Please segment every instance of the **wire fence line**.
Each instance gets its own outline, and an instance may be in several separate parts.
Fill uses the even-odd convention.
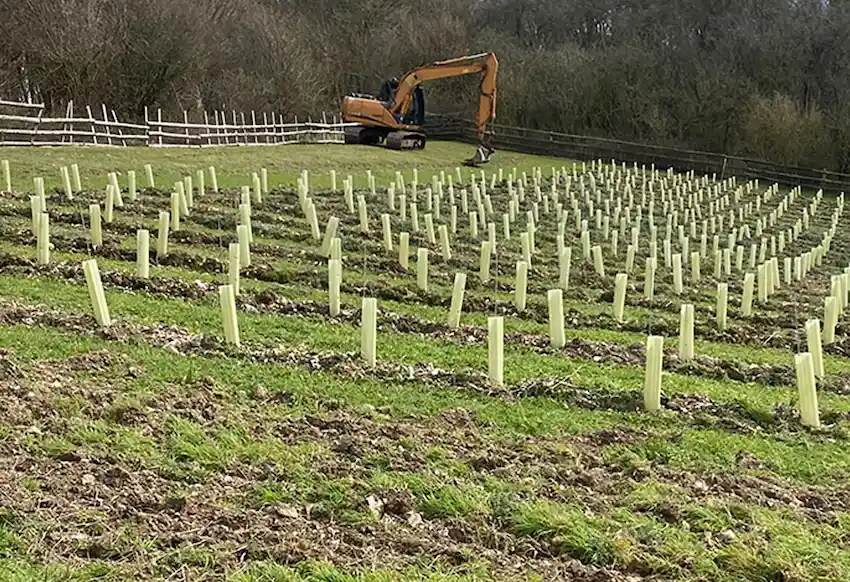
[[[602,138],[530,129],[494,124],[492,128],[495,135],[494,144],[497,149],[581,160],[612,159],[622,162],[652,165],[659,169],[691,170],[705,174],[716,174],[718,178],[733,176],[749,179],[757,179],[810,189],[836,193],[850,191],[850,174],[817,169],[788,166],[757,159]],[[425,121],[429,136],[475,143],[477,139],[475,124],[471,121],[453,116],[432,115]]]

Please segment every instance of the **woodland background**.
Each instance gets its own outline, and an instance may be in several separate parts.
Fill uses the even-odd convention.
[[[140,117],[145,105],[171,111],[214,109],[277,111],[288,117],[338,111],[342,95],[352,92],[376,93],[382,80],[429,61],[494,50],[500,61],[498,121],[505,124],[758,157],[782,163],[850,172],[850,2],[818,0],[416,0],[0,0],[0,96],[15,99],[32,98],[58,111],[69,99],[81,104],[105,103],[129,119]],[[467,78],[436,82],[426,86],[426,104],[431,111],[471,114],[475,107],[477,83]]]

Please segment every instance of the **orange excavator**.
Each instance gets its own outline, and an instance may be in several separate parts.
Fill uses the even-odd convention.
[[[342,115],[344,122],[357,124],[345,128],[345,143],[379,145],[398,150],[425,148],[426,136],[422,127],[425,113],[424,96],[421,84],[426,81],[472,74],[481,73],[479,107],[476,119],[478,145],[475,155],[465,163],[472,166],[489,161],[494,149],[492,145],[493,132],[486,127],[495,119],[496,93],[496,81],[498,62],[494,53],[484,53],[432,63],[419,67],[409,72],[399,80],[395,79],[385,81],[378,96],[354,94],[344,97]]]

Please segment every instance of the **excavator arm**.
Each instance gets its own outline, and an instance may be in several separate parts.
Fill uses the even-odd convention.
[[[410,102],[410,98],[415,88],[423,82],[478,73],[483,73],[480,85],[479,108],[476,118],[476,128],[479,140],[483,142],[488,123],[495,119],[496,97],[496,80],[498,69],[498,62],[494,53],[483,53],[481,54],[442,61],[419,67],[408,73],[400,80],[390,111],[395,115],[405,114]]]
[[[498,69],[498,62],[494,53],[482,53],[474,55],[436,62],[419,67],[409,72],[399,81],[390,98],[386,102],[366,96],[354,95],[345,98],[342,111],[344,121],[362,124],[346,135],[347,143],[379,143],[382,139],[389,146],[399,149],[424,147],[425,136],[420,127],[405,122],[414,99],[414,93],[422,83],[434,80],[481,73],[479,91],[479,107],[476,117],[476,128],[479,144],[476,155],[466,163],[473,165],[488,161],[493,150],[491,143],[492,132],[488,132],[488,126],[495,118],[496,96],[496,80]]]

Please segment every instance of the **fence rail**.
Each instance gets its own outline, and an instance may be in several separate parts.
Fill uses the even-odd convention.
[[[145,122],[148,128],[149,145],[159,147],[195,146],[200,147],[235,145],[277,145],[295,143],[344,143],[344,124],[333,120],[329,123],[324,115],[322,122],[314,122],[310,120],[306,122],[287,122],[279,115],[264,113],[259,120],[255,112],[250,112],[250,117],[234,112],[227,113],[222,111],[204,112],[204,122],[190,122],[186,112],[182,122],[162,121],[161,109],[157,111],[155,120],[146,108],[145,115]]]
[[[73,106],[70,102],[63,117],[45,117],[44,105],[0,101],[0,145],[19,146],[86,144],[100,146],[114,146],[143,145],[148,139],[146,126],[119,121],[114,110],[108,112],[105,106],[101,107],[102,119],[94,117],[90,107],[86,107],[86,117],[74,115]],[[9,109],[14,113],[1,113]]]
[[[120,121],[115,111],[102,106],[98,116],[94,115],[90,107],[85,107],[85,115],[75,115],[73,103],[68,104],[63,117],[46,117],[44,105],[0,100],[0,146],[41,146],[86,145],[113,147],[136,146],[165,147],[196,147],[254,145],[276,145],[296,143],[344,143],[344,124],[333,119],[330,123],[323,114],[321,122],[287,122],[279,115],[264,113],[259,117],[253,111],[248,118],[243,114],[219,112],[203,113],[203,122],[190,122],[188,113],[184,112],[182,121],[163,120],[161,110],[157,110],[154,118],[145,108],[145,119],[143,124]]]
[[[556,132],[541,131],[495,124],[495,148],[526,153],[583,160],[604,159],[615,159],[622,162],[652,165],[660,169],[691,170],[706,174],[715,174],[719,177],[734,176],[750,179],[758,179],[811,189],[822,189],[827,192],[839,192],[850,191],[850,174],[814,169],[782,165],[757,159],[586,136],[579,136]],[[429,136],[475,143],[477,139],[474,123],[450,116],[430,116],[427,121]]]

